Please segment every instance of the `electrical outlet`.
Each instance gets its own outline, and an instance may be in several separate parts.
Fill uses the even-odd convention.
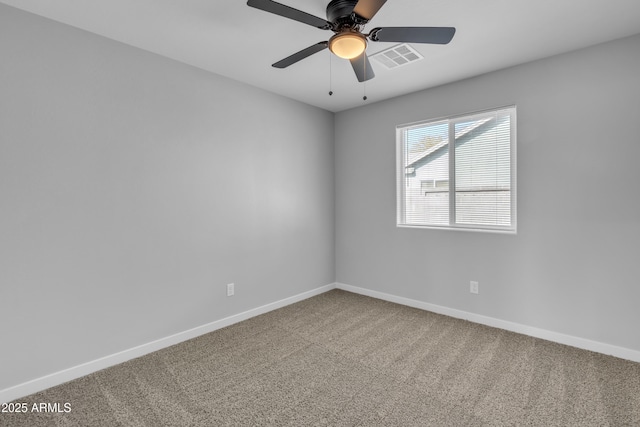
[[[234,295],[234,287],[235,287],[234,283],[229,283],[231,284],[227,284],[227,296],[229,297]]]
[[[479,283],[476,281],[470,281],[470,293],[477,294],[479,293]]]

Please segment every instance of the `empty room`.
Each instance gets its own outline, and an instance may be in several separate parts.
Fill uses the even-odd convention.
[[[551,1],[285,0],[133,0],[88,1],[0,0],[0,426],[640,426],[640,98],[640,3],[636,0]]]

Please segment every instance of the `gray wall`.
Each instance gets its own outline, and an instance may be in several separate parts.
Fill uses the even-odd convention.
[[[334,253],[333,114],[323,111],[112,41],[0,5],[0,290],[0,390],[33,379],[335,282]],[[236,297],[226,298],[225,283],[236,282]]]
[[[638,80],[640,36],[626,39],[337,114],[333,115],[118,43],[0,5],[0,326],[0,389],[126,349],[333,282],[340,282],[616,345],[640,350],[637,261],[640,236],[640,167],[640,87]],[[518,104],[518,235],[511,235],[395,228],[395,125],[403,123],[513,104]],[[236,282],[236,297],[225,298],[225,283]],[[469,280],[480,281],[480,295],[468,294]]]
[[[640,35],[628,38],[336,114],[335,122],[336,194],[336,277],[338,282],[640,351],[640,309],[640,276],[637,269],[640,258],[640,80]],[[503,106],[516,103],[518,110],[518,235],[504,235],[470,232],[396,228],[395,169],[395,125]],[[469,294],[469,280],[480,281],[480,295]]]

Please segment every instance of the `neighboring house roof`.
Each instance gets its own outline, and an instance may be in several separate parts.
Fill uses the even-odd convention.
[[[436,152],[444,147],[448,145],[448,139],[444,141],[439,143],[425,151],[417,154],[414,158],[411,159],[405,168],[415,167],[415,164],[430,155]],[[472,131],[480,127],[493,119],[493,117],[487,117],[489,118],[482,119],[475,122],[471,125],[463,129],[456,133],[455,138],[456,140],[468,134]]]

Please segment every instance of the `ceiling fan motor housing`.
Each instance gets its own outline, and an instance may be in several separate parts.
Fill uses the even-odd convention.
[[[359,0],[332,0],[328,5],[326,10],[327,20],[335,24],[349,24],[353,26],[354,22],[351,16],[355,7]],[[363,19],[363,23],[367,21]]]

